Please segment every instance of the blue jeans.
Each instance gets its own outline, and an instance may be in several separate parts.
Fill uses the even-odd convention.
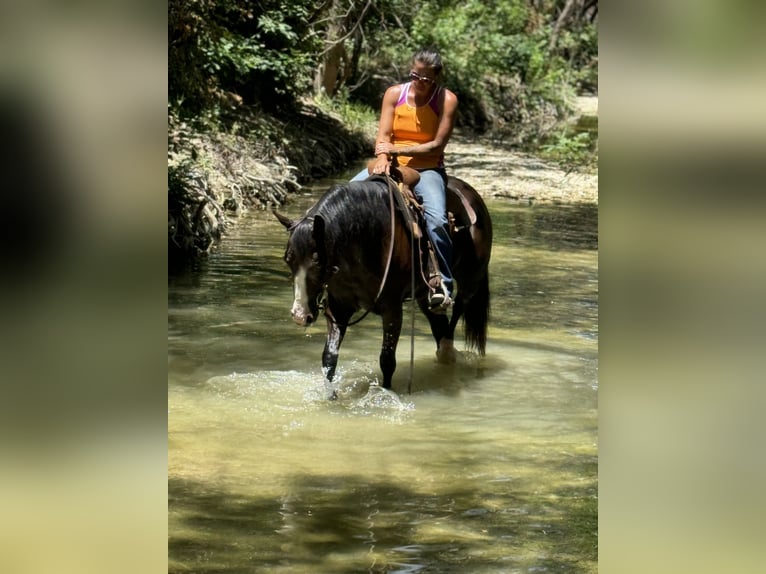
[[[428,233],[435,252],[444,285],[447,290],[447,295],[452,296],[453,288],[453,279],[451,270],[452,252],[452,242],[449,232],[446,205],[446,172],[442,169],[417,170],[420,174],[420,180],[413,190],[417,199],[422,202]],[[366,167],[350,180],[357,181],[365,180],[369,175]]]

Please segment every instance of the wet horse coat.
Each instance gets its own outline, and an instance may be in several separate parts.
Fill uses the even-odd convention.
[[[332,384],[340,348],[347,329],[357,311],[364,309],[381,316],[384,333],[380,357],[384,388],[390,388],[396,365],[395,353],[402,327],[404,300],[412,295],[412,261],[416,264],[415,299],[428,320],[437,346],[437,357],[446,362],[454,359],[453,338],[458,320],[464,319],[466,346],[484,355],[490,304],[488,265],[491,253],[492,229],[490,216],[479,194],[468,184],[454,177],[449,177],[447,205],[454,218],[452,236],[454,248],[453,274],[457,284],[451,319],[428,311],[427,286],[421,279],[419,258],[425,259],[426,244],[414,245],[401,211],[396,209],[392,226],[390,179],[375,176],[365,181],[340,184],[327,191],[301,219],[293,221],[275,212],[276,216],[290,232],[285,258],[294,280],[294,300],[291,313],[297,325],[306,326],[316,321],[323,297],[328,332],[322,358],[322,362],[331,395],[335,394]]]

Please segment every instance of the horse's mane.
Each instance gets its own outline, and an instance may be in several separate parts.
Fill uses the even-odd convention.
[[[348,182],[335,185],[322,196],[313,207],[309,209],[303,217],[294,223],[294,227],[298,227],[302,222],[312,222],[317,215],[321,216],[325,221],[325,231],[329,239],[337,240],[343,237],[356,236],[362,234],[364,230],[375,230],[383,223],[387,223],[390,217],[386,205],[387,185],[385,179],[376,177],[364,181]]]

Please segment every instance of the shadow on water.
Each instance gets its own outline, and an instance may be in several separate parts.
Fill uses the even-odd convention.
[[[172,532],[169,542],[169,572],[320,572],[324,573],[367,572],[590,572],[596,557],[597,514],[594,482],[542,494],[516,486],[511,478],[476,488],[447,489],[433,494],[381,479],[364,479],[354,475],[318,476],[296,474],[286,479],[285,494],[278,496],[243,495],[212,484],[177,478],[169,480]],[[582,461],[583,466],[592,466],[594,461]]]

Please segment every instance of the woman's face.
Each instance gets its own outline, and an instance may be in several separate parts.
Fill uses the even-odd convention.
[[[420,62],[415,62],[411,68],[409,78],[416,92],[423,94],[429,93],[435,85],[437,76],[433,68],[427,66]]]

